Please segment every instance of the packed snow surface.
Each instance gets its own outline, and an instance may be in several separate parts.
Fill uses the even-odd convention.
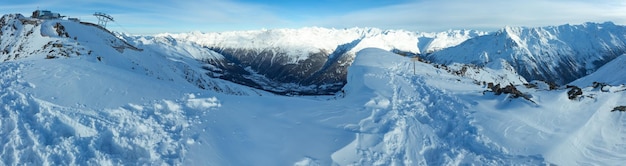
[[[582,86],[583,95],[572,100],[568,99],[568,89],[527,88],[521,85],[515,87],[529,98],[514,98],[509,94],[495,95],[482,82],[499,82],[503,84],[521,84],[527,81],[514,76],[510,66],[503,62],[488,70],[467,69],[468,74],[456,74],[447,69],[458,69],[464,66],[437,67],[389,52],[386,48],[365,48],[358,51],[348,71],[347,83],[342,92],[334,96],[287,97],[277,95],[206,76],[202,73],[206,66],[198,61],[198,54],[220,59],[217,53],[196,48],[194,43],[177,43],[176,47],[152,47],[134,48],[112,34],[92,25],[60,20],[47,20],[35,24],[14,22],[16,28],[3,28],[1,46],[9,52],[0,54],[5,61],[0,64],[0,165],[368,165],[537,165],[550,163],[560,165],[618,165],[626,159],[626,115],[613,109],[626,103],[625,86],[616,85],[608,87],[610,91]],[[58,29],[57,22],[67,32],[67,36]],[[143,38],[141,42],[164,42]]]

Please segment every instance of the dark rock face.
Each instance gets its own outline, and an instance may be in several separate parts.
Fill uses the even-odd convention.
[[[610,85],[606,83],[600,82],[594,82],[593,81],[592,86],[594,89],[598,89],[603,92],[609,92],[609,90],[604,88],[606,87],[610,87]]]
[[[510,94],[512,98],[517,98],[521,97],[530,101],[532,101],[529,96],[523,93],[517,89],[514,85],[510,84],[502,88],[500,84],[493,85],[495,84],[491,82],[489,83],[487,83],[487,88],[491,90],[494,94],[494,95],[509,94]]]
[[[262,50],[256,50],[232,48],[206,48],[221,54],[226,58],[222,61],[207,61],[205,62],[222,69],[218,71],[208,71],[210,76],[219,78],[282,95],[329,95],[338,92],[346,82],[347,68],[355,56],[347,52],[352,48],[348,45],[341,45],[333,52],[321,50],[309,53],[309,58],[294,63],[292,58],[279,48],[270,48]]]
[[[582,89],[576,86],[568,86],[568,88],[572,88],[567,92],[568,94],[568,98],[571,100],[573,100],[577,98],[582,95],[583,95]]]
[[[626,106],[618,106],[614,108],[611,112],[617,111],[622,112],[626,112]]]

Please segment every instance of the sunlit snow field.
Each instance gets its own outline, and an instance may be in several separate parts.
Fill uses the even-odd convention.
[[[414,62],[409,58],[378,48],[364,48],[357,52],[354,61],[348,69],[347,84],[336,96],[281,96],[207,76],[202,73],[202,65],[193,55],[213,55],[200,49],[183,53],[172,48],[162,47],[160,51],[149,49],[141,51],[126,48],[116,49],[118,38],[95,27],[68,21],[59,21],[74,39],[61,37],[52,29],[54,20],[37,25],[26,24],[13,30],[5,30],[1,37],[3,44],[24,45],[22,52],[33,54],[0,63],[0,165],[363,165],[536,165],[547,164],[570,165],[618,165],[626,159],[626,118],[622,112],[610,112],[615,107],[626,103],[623,79],[603,80],[610,73],[624,71],[619,63],[623,62],[624,56],[574,83],[583,88],[584,96],[573,100],[568,99],[567,89],[550,90],[544,86],[529,88],[519,85],[517,89],[529,95],[530,100],[512,97],[508,94],[496,95],[477,80],[508,84],[521,84],[526,82],[508,68],[506,64],[492,69],[478,70],[470,69],[470,74],[460,76],[426,63]],[[49,42],[62,43],[65,50],[70,50],[70,56],[46,59],[49,50],[43,49]],[[592,80],[606,81],[616,85],[601,89],[590,87]],[[9,32],[23,37],[16,39],[10,38]]]

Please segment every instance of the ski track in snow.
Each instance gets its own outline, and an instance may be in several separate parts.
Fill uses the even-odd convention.
[[[384,82],[385,84],[373,84],[369,87],[379,87],[375,90],[375,95],[366,104],[366,109],[373,113],[368,117],[360,122],[356,141],[333,154],[333,159],[341,165],[454,165],[471,163],[492,165],[513,164],[521,164],[534,165],[543,163],[543,158],[539,156],[510,155],[499,145],[492,143],[487,136],[481,134],[472,122],[471,113],[466,101],[456,97],[456,95],[432,86],[426,80],[427,74],[412,75],[408,73],[406,67],[411,66],[407,59],[403,62],[393,65],[385,72],[379,72],[375,74],[366,73],[363,79],[369,82]],[[354,150],[357,154],[351,154]]]
[[[391,108],[383,115],[387,118],[380,117],[376,118],[390,120],[381,126],[390,127],[384,134],[382,142],[386,145],[385,154],[390,155],[381,157],[381,161],[373,162],[378,165],[438,165],[459,164],[466,158],[470,160],[480,160],[475,162],[484,162],[492,164],[499,162],[504,163],[504,160],[498,157],[503,152],[488,146],[493,146],[484,141],[488,139],[479,134],[467,118],[469,114],[464,104],[452,95],[440,90],[429,87],[421,76],[398,74],[398,65],[395,70],[390,72],[391,79],[389,83],[393,91],[391,98]],[[407,147],[404,145],[421,145],[421,147]],[[363,159],[369,159],[370,155],[365,155]],[[444,143],[440,140],[449,140]],[[407,63],[401,66],[409,66]]]

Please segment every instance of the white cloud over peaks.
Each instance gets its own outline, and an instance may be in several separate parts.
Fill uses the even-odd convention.
[[[142,11],[132,12],[127,12],[124,16],[128,16],[127,22],[134,22],[137,24],[143,24],[140,28],[147,29],[152,32],[185,32],[197,30],[204,31],[215,31],[232,30],[252,28],[256,29],[257,26],[282,24],[287,22],[271,12],[270,7],[259,5],[241,3],[230,0],[198,0],[194,1],[169,1],[164,4],[155,4],[151,1],[144,4],[132,4],[135,5],[143,5],[149,8]],[[150,25],[153,25],[150,30]]]
[[[317,26],[341,28],[360,27],[374,27],[386,29],[404,29],[418,31],[441,31],[451,29],[463,29],[496,30],[508,25],[513,26],[535,26],[558,25],[567,23],[578,24],[585,22],[597,22],[612,21],[618,24],[626,24],[626,1],[622,0],[418,0],[406,1],[400,4],[361,9],[354,7],[352,3],[327,5],[347,5],[338,7],[345,10],[336,12],[312,13],[320,11],[315,10],[307,11],[298,15],[287,13],[280,13],[286,6],[277,6],[265,5],[261,2],[255,3],[247,3],[236,0],[203,0],[185,1],[163,0],[158,1],[150,0],[110,0],[106,1],[96,0],[21,1],[8,2],[0,0],[0,10],[3,14],[19,12],[27,15],[36,8],[49,9],[73,17],[78,17],[86,21],[97,22],[91,14],[98,11],[110,14],[115,18],[116,23],[111,23],[108,28],[117,31],[135,34],[149,34],[171,32],[245,30],[267,28],[289,28],[307,26]]]
[[[181,2],[172,10],[179,10],[174,13],[179,13],[181,14],[174,17],[184,20],[194,22],[208,22],[231,23],[237,24],[242,23],[271,23],[282,22],[282,20],[273,13],[271,11],[270,7],[261,5],[242,3],[229,0],[203,0],[199,1],[185,1]]]
[[[438,31],[463,28],[468,29],[495,30],[507,25],[514,26],[535,26],[558,25],[568,23],[576,24],[586,22],[597,22],[612,21],[618,24],[626,24],[626,3],[621,0],[549,0],[510,0],[506,1],[494,0],[469,1],[465,0],[425,0],[411,2],[403,4],[370,9],[353,12],[345,15],[325,18],[317,20],[310,20],[306,24],[336,27],[340,28],[345,27],[364,26],[396,29],[397,28],[424,31]]]
[[[270,25],[280,26],[289,23],[273,12],[272,7],[262,5],[239,2],[232,0],[202,0],[186,1],[164,0],[157,1],[151,0],[135,0],[131,1],[123,0],[109,0],[105,1],[87,0],[59,0],[55,1],[34,1],[30,2],[26,1],[17,3],[6,3],[0,0],[0,9],[4,14],[11,13],[20,13],[28,15],[37,8],[46,9],[73,17],[79,17],[86,21],[98,21],[92,16],[93,12],[104,12],[113,16],[118,24],[125,27],[122,29],[112,22],[108,28],[120,31],[129,31],[134,34],[147,34],[169,32],[185,32],[197,30],[204,31],[216,31],[246,29],[258,29]]]

